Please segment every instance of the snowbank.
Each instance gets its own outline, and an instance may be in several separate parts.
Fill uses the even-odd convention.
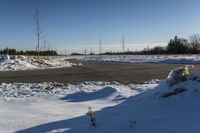
[[[60,58],[62,57],[56,58],[52,58],[52,57],[48,59],[42,59],[38,60],[33,57],[25,56],[14,56],[10,57],[9,55],[3,55],[1,56],[0,57],[0,71],[4,71],[21,70],[27,70],[40,69],[55,68],[68,67],[72,67],[74,65],[78,65],[73,63],[72,63],[66,60],[66,58]]]
[[[104,61],[121,62],[140,63],[148,63],[165,64],[200,64],[200,59],[199,55],[126,55],[124,59],[122,55],[102,55],[101,58],[97,55],[90,55],[92,56],[87,56],[87,58],[83,57],[85,56],[79,57],[77,57],[78,59],[83,60],[100,61]]]
[[[85,82],[77,85],[65,84],[55,82],[51,82],[47,83],[48,82],[40,83],[4,83],[0,84],[0,101],[7,101],[18,98],[24,98],[38,96],[48,95],[65,96],[63,99],[67,100],[68,99],[69,101],[73,99],[74,98],[79,101],[85,101],[82,99],[96,99],[99,97],[104,98],[108,96],[113,96],[114,99],[116,95],[117,96],[120,96],[123,92],[123,96],[126,95],[125,97],[129,97],[133,94],[129,93],[133,91],[128,88],[135,85],[130,85],[129,87],[125,86],[122,85],[116,82],[111,82],[113,83],[107,82],[102,82],[98,81],[100,82]],[[124,88],[127,88],[127,90],[124,90]]]

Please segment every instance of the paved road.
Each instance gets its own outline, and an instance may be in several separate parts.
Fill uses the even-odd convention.
[[[4,72],[0,72],[0,83],[5,82],[9,83],[18,82],[36,83],[45,82],[55,82],[70,83],[74,84],[79,83],[83,81],[118,81],[118,82],[126,84],[131,83],[142,83],[147,80],[154,79],[165,79],[168,74],[170,70],[181,65],[174,65],[152,64],[137,64],[127,63],[105,62],[90,62],[84,61],[86,62],[80,62],[84,65],[80,66],[77,66],[70,68],[53,69],[43,70],[21,71]],[[196,65],[194,71],[200,70],[200,65]]]

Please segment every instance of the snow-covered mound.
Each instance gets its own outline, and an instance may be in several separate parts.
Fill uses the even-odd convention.
[[[193,95],[200,95],[200,73],[196,73],[196,74],[189,76],[188,79],[182,82],[175,84],[172,85],[172,86],[166,81],[168,81],[167,79],[163,81],[153,90],[154,94],[159,96],[161,98],[165,98],[173,96],[176,96],[180,94],[181,96],[185,95],[193,97]]]
[[[125,57],[122,55],[102,55],[101,58],[97,55],[89,55],[91,56],[87,56],[87,58],[83,57],[76,57],[81,60],[99,61],[104,61],[121,62],[139,63],[148,63],[165,64],[200,64],[200,59],[199,55],[125,55]]]
[[[166,81],[170,78],[170,76],[165,80],[151,80],[143,84],[134,85],[136,84],[123,85],[116,82],[85,82],[77,85],[54,83],[28,84],[17,83],[13,84],[0,84],[1,91],[0,96],[0,128],[2,133],[9,133],[13,132],[18,133],[76,133],[84,132],[91,133],[105,133],[109,132],[118,133],[147,133],[198,133],[200,130],[200,105],[200,72],[187,77],[187,80],[171,85]],[[89,117],[86,115],[88,107],[92,107],[92,110],[96,112],[96,127],[91,127]]]
[[[52,58],[52,57],[48,59],[47,58],[39,59],[39,60],[33,57],[25,56],[14,56],[10,57],[9,55],[3,55],[1,56],[0,57],[0,71],[5,71],[20,70],[24,70],[41,69],[53,68],[68,67],[72,67],[74,65],[78,65],[73,63],[72,63],[66,60],[66,58]]]
[[[1,83],[0,86],[0,100],[11,100],[17,98],[24,98],[38,96],[44,95],[48,95],[65,96],[60,99],[73,102],[89,101],[95,99],[101,99],[108,98],[113,100],[115,99],[116,100],[121,97],[129,97],[131,94],[132,90],[128,88],[126,89],[128,90],[124,90],[123,86],[116,82],[111,82],[113,83],[107,82],[85,82],[77,85],[65,84],[59,83],[46,82],[42,83],[12,83],[14,84],[8,83]],[[131,85],[128,87],[133,86],[135,85]]]

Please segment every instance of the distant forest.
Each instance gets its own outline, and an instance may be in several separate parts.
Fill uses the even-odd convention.
[[[163,47],[161,46],[157,46],[153,48],[149,49],[148,47],[143,50],[139,51],[129,51],[122,53],[124,52],[107,52],[102,54],[109,55],[119,55],[124,54],[131,55],[135,54],[142,55],[165,54],[200,54],[200,35],[198,34],[194,34],[190,36],[189,39],[181,38],[180,38],[177,36],[176,36],[172,39],[170,39],[167,45],[168,46]]]
[[[194,34],[188,37],[190,39],[180,38],[177,36],[176,36],[172,39],[170,39],[167,45],[168,46],[157,46],[151,49],[147,47],[140,51],[133,51],[115,52],[110,52],[100,53],[103,55],[154,55],[161,54],[159,55],[170,54],[200,54],[200,35],[198,34]],[[23,51],[19,51],[15,49],[6,48],[2,50],[0,50],[0,54],[19,55],[38,55],[38,51],[31,50]],[[46,51],[39,51],[39,55],[45,56],[43,55],[49,55],[53,56],[58,55],[57,51],[52,50],[48,50]],[[83,55],[85,54],[77,53],[73,53],[70,55]],[[86,54],[94,55],[94,53],[88,53]]]
[[[21,50],[19,51],[15,49],[11,48],[6,48],[2,50],[0,50],[0,54],[4,54],[15,55],[38,55],[38,51],[31,50],[23,51]],[[49,50],[45,51],[41,51],[40,50],[39,55],[44,56],[46,55],[47,57],[47,55],[52,56],[58,55],[56,51],[52,50]]]
[[[200,35],[198,34],[194,34],[190,36],[189,35],[189,39],[181,38],[180,38],[177,36],[176,36],[172,39],[170,39],[167,45],[168,46],[158,46],[151,48],[151,49],[147,47],[140,51],[134,51],[116,52],[110,52],[100,53],[103,55],[155,55],[176,54],[200,54]],[[82,55],[84,54],[76,53],[72,53],[72,55]],[[90,53],[88,54],[92,55],[95,53]]]

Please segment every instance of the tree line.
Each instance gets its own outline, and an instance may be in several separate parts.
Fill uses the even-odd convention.
[[[137,55],[145,54],[143,55],[152,54],[191,54],[200,54],[200,35],[198,34],[194,34],[188,37],[190,38],[187,39],[183,38],[179,38],[178,36],[173,37],[175,38],[170,39],[167,45],[168,46],[158,46],[151,48],[151,49],[147,47],[140,51],[124,51],[123,49],[123,52],[110,52],[100,53],[103,55],[124,55],[122,54],[129,55],[133,55],[133,54]],[[27,51],[12,49],[14,48],[7,48],[0,50],[0,54],[19,55],[31,55],[35,56],[38,55],[38,50],[25,50]],[[53,50],[47,50],[43,51],[39,51],[39,55],[43,56],[47,56],[49,55],[53,56],[58,55],[57,51]],[[82,55],[84,54],[77,53],[73,53],[70,55]]]
[[[34,50],[27,50],[25,51],[21,50],[17,50],[13,48],[5,48],[1,50],[0,49],[0,54],[4,54],[15,55],[27,55],[34,56],[38,55],[38,51]],[[47,55],[51,56],[55,56],[58,55],[56,51],[54,50],[46,50],[44,51],[39,51],[39,55],[44,56],[49,56]]]
[[[107,55],[120,55],[124,54],[128,55],[139,54],[137,55],[144,54],[144,55],[151,54],[149,55],[154,54],[200,54],[200,35],[198,34],[194,34],[190,36],[189,35],[189,39],[181,38],[180,38],[177,36],[176,36],[172,39],[170,39],[167,45],[168,46],[157,46],[153,48],[149,49],[150,48],[144,48],[143,50],[139,51],[135,51],[117,52],[106,52],[102,54]]]

